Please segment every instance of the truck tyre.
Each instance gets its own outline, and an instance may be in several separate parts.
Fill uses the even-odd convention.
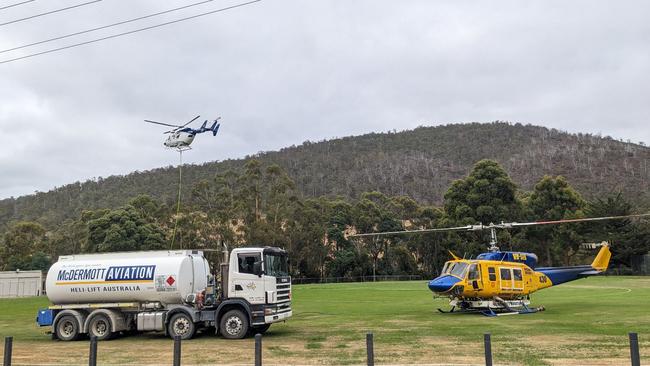
[[[90,337],[95,336],[98,341],[106,340],[110,338],[113,334],[112,329],[112,325],[110,319],[104,314],[99,313],[92,316],[88,328],[88,334]]]
[[[265,325],[253,326],[251,328],[251,333],[252,335],[259,334],[263,334],[270,328],[271,324],[263,324]]]
[[[56,329],[56,334],[59,339],[65,341],[70,341],[75,340],[79,336],[79,332],[80,328],[76,318],[72,315],[64,315],[57,321],[55,329]]]
[[[248,318],[242,311],[238,310],[230,310],[221,318],[220,325],[220,331],[223,337],[229,339],[240,339],[244,338],[247,334],[249,330],[249,322]]]
[[[168,324],[168,334],[172,337],[179,335],[183,341],[184,340],[190,339],[195,335],[196,327],[191,317],[185,313],[181,312],[173,315],[170,320]]]

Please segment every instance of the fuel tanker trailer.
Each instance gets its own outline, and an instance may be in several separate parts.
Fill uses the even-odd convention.
[[[168,335],[189,339],[199,330],[212,330],[226,338],[238,339],[253,333],[262,333],[268,330],[271,324],[285,320],[292,316],[291,299],[291,280],[288,273],[288,260],[286,251],[275,247],[248,247],[225,251],[219,273],[220,281],[211,273],[209,264],[202,251],[188,250],[108,253],[61,256],[48,272],[46,280],[46,293],[52,305],[45,309],[38,309],[37,325],[51,327],[53,338],[66,341],[78,339],[82,335],[94,336],[101,341],[117,334],[151,331],[161,331]]]

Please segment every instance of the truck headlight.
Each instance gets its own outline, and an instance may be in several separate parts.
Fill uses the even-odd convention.
[[[265,308],[264,310],[264,314],[267,315],[271,315],[275,314],[275,309],[271,308]]]

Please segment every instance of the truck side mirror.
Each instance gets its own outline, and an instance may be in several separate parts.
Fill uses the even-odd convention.
[[[262,261],[258,261],[253,264],[253,274],[257,275],[260,277],[261,277],[263,273],[262,266]]]

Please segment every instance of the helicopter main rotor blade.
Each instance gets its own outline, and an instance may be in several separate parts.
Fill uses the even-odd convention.
[[[162,125],[171,127],[175,127],[179,128],[183,126],[174,125],[160,122],[149,120],[144,120],[144,121],[149,123]]]
[[[589,218],[570,219],[542,221],[519,223],[515,222],[509,223],[493,224],[485,225],[481,224],[456,227],[412,230],[385,232],[367,233],[348,235],[348,238],[377,236],[426,233],[433,232],[458,231],[477,231],[489,229],[505,229],[517,227],[557,224],[583,222],[600,221],[618,219],[633,218],[650,217],[650,213],[643,214],[637,214],[618,216],[599,217]]]
[[[439,228],[410,230],[387,232],[368,233],[356,234],[348,235],[348,238],[359,237],[379,236],[392,235],[409,234],[413,234],[433,232],[456,231],[461,231],[480,230],[476,228],[483,225],[469,225],[460,227]]]
[[[543,221],[532,222],[522,223],[506,223],[494,225],[497,227],[505,228],[512,227],[533,226],[536,225],[542,225],[557,224],[568,223],[585,222],[600,221],[617,219],[634,218],[646,217],[650,216],[650,213],[643,214],[637,214],[618,216],[597,217],[591,218],[565,219],[561,220]]]
[[[197,116],[185,124],[181,126],[179,126],[177,127],[182,128],[188,125],[200,117],[200,115],[197,115]]]

